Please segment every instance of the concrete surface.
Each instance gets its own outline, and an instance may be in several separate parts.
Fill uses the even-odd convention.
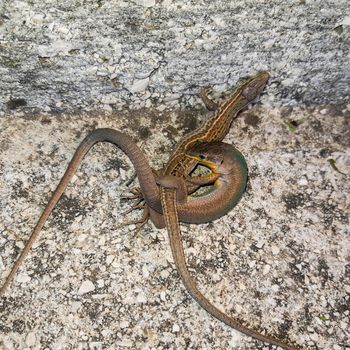
[[[86,1],[72,0],[56,2],[52,0],[32,1],[8,0],[0,4],[0,110],[9,112],[15,109],[40,112],[47,111],[56,112],[102,110],[119,110],[123,108],[150,107],[154,101],[161,102],[183,98],[186,102],[190,96],[197,93],[198,87],[210,84],[224,90],[242,76],[249,75],[254,71],[268,69],[273,73],[273,84],[270,91],[275,105],[318,104],[336,104],[349,103],[350,57],[350,4],[348,0],[293,0],[286,2],[282,0],[193,1],[151,0],[123,1]]]
[[[350,270],[349,265],[350,88],[349,57],[350,6],[348,0],[328,1],[170,1],[138,0],[133,2],[111,1],[14,1],[0,2],[0,284],[4,280],[79,143],[88,132],[98,127],[111,127],[131,134],[156,168],[162,167],[177,141],[206,117],[197,95],[201,86],[213,85],[216,97],[234,85],[239,77],[267,68],[273,74],[260,103],[244,113],[235,121],[227,138],[246,156],[250,174],[247,190],[239,205],[229,214],[213,223],[181,226],[188,261],[202,291],[219,307],[253,328],[299,344],[303,349],[342,350],[350,348],[349,321]],[[120,199],[135,183],[128,185],[134,173],[131,164],[121,151],[109,145],[98,145],[91,151],[45,227],[39,240],[4,297],[0,299],[0,349],[239,349],[275,349],[242,335],[212,318],[191,299],[180,282],[172,261],[166,230],[157,230],[149,223],[137,234],[132,226],[125,227],[121,223],[141,213],[123,214],[132,204]]]
[[[345,349],[349,341],[349,180],[350,164],[349,135],[349,110],[330,107],[307,109],[271,109],[261,106],[243,113],[235,122],[226,140],[235,144],[247,158],[250,174],[249,186],[242,200],[232,212],[213,223],[202,225],[182,225],[188,261],[201,289],[214,303],[252,327],[298,343],[305,349]],[[122,222],[139,214],[122,215],[131,204],[120,199],[133,185],[126,186],[133,175],[133,168],[121,151],[109,145],[98,145],[90,153],[45,228],[38,245],[30,254],[4,298],[0,302],[0,332],[3,349],[273,349],[248,338],[213,319],[191,299],[180,282],[172,261],[166,230],[157,230],[149,223],[138,233],[133,232],[134,227],[120,227]],[[11,117],[1,119],[1,157],[0,268],[2,277],[6,275],[23,245],[79,142],[88,131],[98,127],[107,126],[122,130],[134,136],[157,168],[164,163],[174,144],[183,134],[196,126],[203,111],[192,109],[181,112],[140,110],[132,114],[102,115]],[[130,120],[139,120],[143,126],[130,124]]]

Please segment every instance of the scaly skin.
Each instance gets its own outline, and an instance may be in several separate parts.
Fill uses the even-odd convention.
[[[215,114],[210,118],[199,128],[184,137],[176,147],[171,156],[163,173],[163,177],[173,176],[179,178],[186,178],[196,164],[200,163],[200,159],[196,161],[189,158],[186,154],[192,150],[196,150],[196,146],[203,142],[213,142],[222,141],[228,132],[233,119],[237,116],[237,114],[260,94],[264,88],[270,75],[266,72],[262,72],[249,79],[237,88],[228,100],[219,106]],[[236,329],[257,339],[281,346],[286,349],[293,350],[298,349],[272,337],[266,336],[245,327],[215,307],[198,289],[186,266],[179,226],[179,219],[178,215],[180,211],[176,202],[177,195],[175,186],[171,188],[173,186],[159,182],[163,186],[161,189],[161,199],[163,212],[163,216],[158,215],[158,223],[161,223],[161,219],[165,219],[165,223],[167,228],[172,251],[176,267],[184,284],[189,292],[198,303],[211,314],[223,322]]]

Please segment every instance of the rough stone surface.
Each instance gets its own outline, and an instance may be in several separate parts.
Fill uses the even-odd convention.
[[[79,143],[88,132],[98,127],[112,127],[132,135],[156,168],[160,168],[181,136],[198,126],[204,112],[196,96],[201,86],[213,85],[216,95],[234,85],[238,78],[266,68],[271,72],[271,79],[259,106],[245,112],[236,120],[226,140],[236,145],[247,158],[250,178],[244,197],[234,210],[214,223],[181,226],[187,259],[201,290],[214,304],[252,328],[298,344],[304,349],[349,350],[350,246],[349,230],[350,184],[350,79],[349,58],[350,6],[348,0],[201,1],[143,0],[132,1],[29,1],[11,0],[0,2],[0,284],[9,272]],[[0,298],[0,349],[236,349],[240,350],[273,349],[233,330],[211,317],[187,294],[175,270],[165,230],[157,230],[150,222],[136,234],[135,225],[123,226],[124,221],[137,218],[140,213],[123,214],[132,204],[120,198],[138,183],[130,183],[135,171],[126,156],[112,145],[97,145],[88,155],[48,221],[38,242],[32,250],[4,297]]]
[[[9,0],[0,2],[0,110],[10,112],[16,109],[41,112],[57,112],[99,110],[119,110],[125,108],[146,107],[153,101],[163,102],[182,95],[187,104],[191,96],[198,91],[198,87],[210,84],[224,90],[240,77],[262,69],[271,71],[274,83],[271,87],[274,105],[349,103],[350,5],[348,0],[329,0],[325,2],[310,0],[292,0],[287,2],[282,0],[192,1],[108,1],[54,0],[32,1]]]
[[[265,105],[246,111],[236,120],[226,140],[232,143],[245,154],[249,166],[250,178],[245,195],[237,207],[223,218],[205,225],[182,225],[187,259],[202,291],[219,307],[251,327],[300,344],[305,349],[345,349],[349,341],[349,199],[350,183],[349,111],[346,107],[294,108],[271,109],[265,104],[269,97],[263,97]],[[132,204],[120,199],[135,183],[127,186],[135,171],[125,155],[111,145],[97,145],[88,155],[44,229],[41,237],[4,297],[0,301],[0,343],[3,349],[22,349],[29,345],[34,349],[241,349],[272,349],[233,330],[207,315],[185,291],[174,268],[166,230],[157,230],[149,223],[138,233],[121,223],[141,213],[123,214]],[[155,167],[160,167],[179,138],[197,125],[203,111],[194,109],[175,112],[167,109],[161,112],[146,110],[120,114],[40,116],[1,118],[0,187],[0,236],[1,276],[5,277],[22,247],[78,144],[85,134],[97,127],[110,127],[125,131],[136,139]]]

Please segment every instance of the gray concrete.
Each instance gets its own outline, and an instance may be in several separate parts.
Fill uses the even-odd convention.
[[[250,178],[246,193],[238,206],[225,217],[207,225],[182,225],[188,261],[201,289],[215,304],[252,327],[298,343],[305,349],[344,349],[349,342],[348,306],[350,289],[349,272],[349,177],[350,169],[349,128],[349,111],[337,109],[270,109],[265,106],[244,113],[235,121],[226,141],[234,143],[246,156],[250,172]],[[119,198],[128,191],[127,183],[133,176],[133,168],[121,151],[108,145],[95,147],[88,156],[45,228],[38,245],[31,253],[4,298],[0,300],[0,338],[4,349],[250,349],[267,349],[213,319],[192,300],[182,286],[173,265],[166,230],[157,230],[149,223],[138,233],[133,232],[134,227],[121,227],[122,221],[137,217],[138,212],[127,216],[121,214],[132,205]],[[138,111],[131,115],[144,126],[131,125],[128,112],[117,116],[92,114],[1,118],[0,199],[0,269],[2,277],[7,274],[82,137],[96,127],[106,126],[123,130],[137,139],[156,168],[164,163],[175,142],[180,138],[186,126],[195,127],[200,111],[192,109],[183,113]],[[331,159],[335,162],[336,170],[331,165]]]
[[[0,110],[7,112],[16,108],[27,111],[46,111],[57,112],[119,109],[129,107],[149,106],[153,103],[182,98],[186,100],[198,90],[198,86],[210,84],[225,90],[240,77],[262,69],[269,69],[273,76],[270,91],[275,106],[289,104],[336,104],[349,103],[349,82],[350,78],[349,59],[350,5],[348,0],[316,1],[312,0],[276,1],[207,1],[203,2],[139,0],[133,2],[111,1],[11,1],[2,1],[0,23],[1,39],[0,74]]]
[[[213,85],[215,97],[235,84],[238,78],[262,69],[270,70],[273,76],[259,103],[236,119],[225,141],[235,144],[246,157],[250,176],[245,195],[236,208],[223,218],[205,225],[181,225],[187,259],[202,291],[214,304],[253,328],[299,344],[304,349],[340,350],[349,349],[349,260],[350,124],[349,77],[349,1],[247,1],[183,2],[140,0],[130,3],[115,1],[80,2],[76,1],[7,1],[2,3],[0,22],[0,204],[0,284],[5,278],[80,141],[90,131],[98,127],[112,127],[132,135],[156,168],[161,167],[178,140],[205,119],[205,112],[197,95],[200,86]],[[136,218],[140,213],[122,214],[131,204],[120,199],[136,182],[127,186],[135,171],[121,151],[109,145],[98,145],[89,154],[44,229],[41,237],[0,303],[0,349],[236,349],[241,350],[274,349],[242,335],[212,318],[191,299],[180,282],[173,263],[166,230],[157,230],[150,222],[136,234],[133,226],[122,226],[125,220]]]

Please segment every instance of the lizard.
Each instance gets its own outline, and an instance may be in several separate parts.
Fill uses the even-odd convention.
[[[79,145],[74,154],[64,174],[43,211],[27,242],[0,290],[2,296],[34,243],[37,239],[45,223],[77,170],[83,159],[90,149],[98,142],[108,142],[117,146],[126,153],[136,170],[142,193],[148,206],[155,208],[161,205],[160,198],[159,188],[154,175],[153,170],[150,166],[146,157],[130,136],[117,130],[107,128],[95,129],[87,135]],[[214,219],[221,215],[230,209],[222,207],[221,211],[216,210],[222,206],[223,202],[209,195],[200,196],[187,199],[187,188],[185,182],[179,190],[179,217],[185,222],[199,223],[208,222],[208,219]],[[208,185],[215,182],[219,178],[217,174],[193,177],[189,181],[196,186]],[[228,198],[236,203],[240,198],[242,194],[242,185],[238,183],[228,188],[219,188],[226,193],[230,190],[231,194]],[[210,206],[211,210],[202,210],[207,204]],[[247,178],[247,173],[245,173],[245,179],[242,180],[244,184]],[[150,218],[153,222],[153,216],[151,212]],[[244,175],[244,170],[242,167],[242,172]]]
[[[298,348],[285,343],[273,337],[263,335],[244,326],[215,307],[198,289],[187,267],[183,249],[179,226],[177,203],[174,203],[177,197],[176,192],[178,188],[177,182],[179,178],[185,178],[192,170],[195,165],[200,163],[200,159],[195,159],[188,157],[187,153],[204,142],[211,142],[222,141],[228,132],[232,122],[239,112],[258,96],[264,88],[269,78],[269,72],[260,72],[237,87],[231,96],[224,103],[217,105],[216,111],[213,116],[204,122],[202,126],[185,136],[176,146],[161,176],[158,178],[158,182],[161,186],[161,199],[163,215],[158,220],[164,224],[161,220],[165,220],[165,224],[167,228],[171,248],[177,270],[186,288],[190,294],[204,309],[223,322],[240,331],[257,339],[275,344],[289,350],[294,350]],[[215,104],[208,101],[211,107],[215,107]],[[152,213],[152,207],[148,210]]]
[[[49,215],[62,194],[70,179],[74,174],[82,159],[90,148],[97,142],[105,141],[115,143],[129,156],[137,170],[142,192],[148,206],[157,212],[159,207],[159,193],[153,189],[158,187],[152,183],[153,173],[150,167],[147,172],[137,168],[137,164],[145,164],[144,160],[135,147],[131,147],[131,142],[126,135],[111,129],[100,129],[88,136],[82,143],[75,154],[70,165],[39,220],[18,260],[8,276],[0,292],[0,296],[4,292],[37,237]],[[264,72],[250,80],[238,88],[231,99],[219,109],[219,113],[215,114],[216,118],[211,118],[200,131],[209,126],[215,125],[218,139],[223,138],[227,132],[232,120],[242,108],[259,94],[266,83],[269,75]],[[181,238],[176,242],[176,233],[170,243],[177,243],[171,245],[175,261],[185,285],[189,289],[193,296],[197,296],[197,301],[202,301],[201,305],[215,316],[227,323],[228,316],[220,311],[216,313],[212,310],[217,310],[193,285],[193,281],[187,269],[183,254],[183,262],[178,256],[182,249]],[[236,181],[240,190],[233,193],[235,199],[224,208],[219,207],[223,202],[216,203],[216,207],[210,206],[210,202],[204,195],[202,205],[195,207],[199,212],[188,211],[187,220],[184,216],[184,221],[198,223],[213,220],[223,215],[236,204],[244,189],[241,181]],[[178,226],[178,214],[176,204],[172,202],[171,196],[167,199],[166,190],[162,189],[162,195],[161,202],[169,232],[175,232],[173,219],[175,218]],[[186,157],[180,160],[177,158],[181,151],[181,147],[177,147],[171,159],[177,159],[174,163],[179,175],[183,169],[183,174],[189,174],[193,167],[200,162],[193,157]],[[179,213],[184,206],[183,202],[186,197],[186,188],[179,197],[173,190],[174,198],[180,202]],[[196,144],[198,140],[198,131],[185,138],[188,144]],[[211,215],[209,211],[200,211],[206,205],[214,209]],[[163,176],[158,182],[169,187],[165,180],[167,175]],[[257,339],[264,339],[271,342],[271,339],[256,333]],[[204,134],[199,140],[207,140],[210,134]],[[230,325],[237,328],[237,322],[233,321]],[[255,335],[253,331],[247,330],[248,334]],[[200,186],[210,182],[206,182],[196,184]],[[215,175],[210,178],[217,181]],[[153,220],[152,212],[150,212],[151,220]],[[174,204],[174,211],[170,206]],[[283,344],[278,341],[274,344]],[[212,188],[220,188],[218,185]],[[197,290],[198,294],[192,292]],[[240,173],[244,172],[241,168]],[[165,172],[166,174],[169,162]],[[186,268],[181,270],[182,266]],[[229,198],[227,195],[223,197]]]
[[[87,152],[96,142],[110,142],[115,144],[123,150],[130,158],[135,157],[133,163],[135,167],[141,166],[138,172],[138,178],[142,180],[141,190],[141,194],[146,201],[145,212],[158,229],[165,226],[164,218],[162,214],[162,206],[157,184],[154,181],[154,172],[142,165],[148,164],[144,155],[140,153],[138,148],[130,137],[115,130],[109,129],[97,129],[89,134],[81,143],[78,147],[65,173],[51,197],[32,232],[23,250],[14,265],[0,290],[0,296],[4,293],[38,236],[47,219],[54,208]],[[262,72],[251,78],[237,88],[226,102],[218,108],[218,105],[211,101],[203,91],[202,96],[203,100],[208,108],[212,109],[216,108],[216,112],[199,130],[203,130],[207,129],[207,124],[216,126],[216,130],[223,128],[228,129],[232,120],[237,115],[238,111],[245,107],[249,102],[259,95],[266,83],[269,76],[267,72]],[[188,175],[195,165],[195,161],[187,158],[183,159],[180,156],[182,148],[178,146],[167,164],[167,168],[171,166],[178,168],[177,174],[181,177]],[[209,221],[202,213],[201,215],[201,210],[197,210],[196,215],[190,217],[193,223],[201,223]],[[197,141],[196,137],[198,130],[189,134],[185,139],[185,144],[192,144],[191,141]]]
[[[179,274],[186,289],[189,293],[199,304],[202,307],[213,316],[233,328],[249,336],[258,340],[282,347],[287,350],[299,350],[297,346],[291,345],[270,335],[265,335],[244,325],[238,320],[228,315],[219,309],[214,305],[202,294],[187,267],[180,231],[178,213],[178,199],[176,195],[177,188],[181,187],[177,183],[181,179],[171,176],[165,176],[157,179],[158,183],[164,187],[161,191],[161,200],[164,205],[163,210],[164,216],[169,234],[169,239],[173,257]],[[194,146],[186,155],[187,158],[192,159],[197,163],[205,166],[211,169],[214,174],[220,174],[211,190],[212,192],[217,194],[221,201],[227,200],[226,193],[221,191],[217,192],[222,182],[226,182],[230,178],[226,175],[230,173],[234,176],[230,180],[237,185],[242,186],[244,191],[244,182],[241,177],[242,173],[246,171],[247,167],[243,155],[232,146],[221,142],[216,142],[208,143],[204,142]],[[232,207],[236,204],[233,199],[229,204]]]

